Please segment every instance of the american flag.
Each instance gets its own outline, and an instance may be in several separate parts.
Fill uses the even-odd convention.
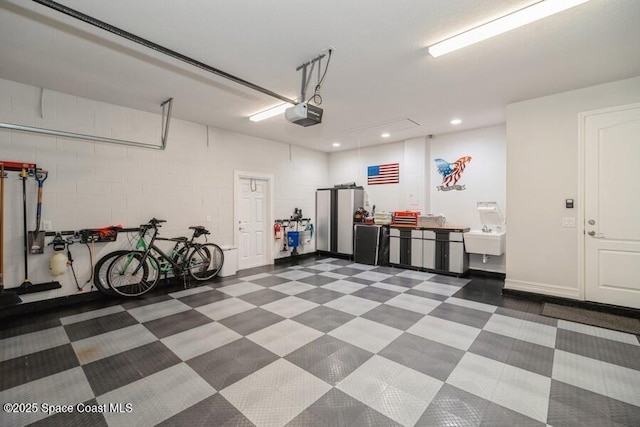
[[[399,183],[399,163],[391,163],[393,164],[388,164],[369,166],[367,171],[368,181],[367,180],[368,185],[387,184],[392,184]]]

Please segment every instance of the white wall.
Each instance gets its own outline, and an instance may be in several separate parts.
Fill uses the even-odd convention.
[[[506,202],[506,133],[505,124],[436,136],[430,140],[431,150],[429,167],[431,180],[430,195],[431,213],[446,215],[447,224],[465,226],[475,229],[483,228],[476,207],[478,201],[492,201],[497,202],[504,214]],[[438,172],[434,160],[439,158],[452,162],[463,156],[471,156],[472,160],[467,165],[458,184],[465,186],[465,190],[438,191],[437,187],[442,185],[442,177]],[[474,269],[504,273],[506,254],[499,257],[491,256],[486,263],[482,263],[482,255],[470,254],[470,268]]]
[[[38,163],[38,167],[48,170],[50,175],[44,185],[43,219],[52,221],[53,230],[74,230],[120,224],[126,227],[135,227],[153,217],[169,220],[161,232],[166,236],[186,234],[188,225],[204,225],[212,231],[211,241],[221,244],[233,244],[233,183],[235,170],[273,174],[275,179],[274,215],[289,218],[295,207],[302,208],[306,218],[315,216],[315,189],[329,185],[327,154],[213,128],[172,118],[167,149],[162,151],[46,136],[0,129],[0,160]],[[39,88],[0,79],[0,121],[136,141],[156,145],[160,143],[160,115],[143,112],[46,90],[41,102]],[[4,237],[5,261],[5,288],[21,285],[24,274],[22,251],[22,191],[17,172],[10,172],[6,181]],[[72,294],[76,289],[69,272],[54,279],[48,273],[48,261],[53,251],[47,247],[45,254],[29,256],[29,277],[34,284],[58,279],[63,289],[22,296],[25,302]],[[82,245],[73,245],[72,250],[81,285],[89,278],[90,270],[87,249]],[[35,227],[36,182],[32,178],[27,181],[28,229]],[[96,245],[96,259],[126,242],[125,236],[120,236],[118,243]],[[313,242],[301,252],[314,252]],[[289,254],[274,252],[276,258]]]
[[[329,179],[332,184],[353,181],[365,187],[371,204],[375,204],[378,211],[415,210],[425,213],[445,214],[448,224],[473,228],[482,228],[475,206],[478,201],[496,201],[505,210],[506,186],[505,182],[506,172],[506,138],[504,124],[442,135],[431,138],[417,138],[363,149],[332,153],[329,158]],[[434,159],[441,158],[450,162],[468,154],[474,159],[468,164],[459,184],[466,184],[466,190],[442,192],[437,190],[443,178],[438,174]],[[400,184],[366,186],[366,167],[370,165],[400,162]],[[488,263],[483,265],[481,255],[471,255],[470,268],[498,272],[505,272],[505,257],[490,257]]]
[[[578,167],[578,114],[582,112],[640,102],[640,77],[637,77],[512,104],[507,107],[507,212],[508,222],[507,243],[508,251],[506,288],[574,298],[580,297],[583,284],[578,282],[578,241],[577,228],[561,228],[562,217],[575,217],[582,222],[578,209],[565,209],[564,200],[571,197],[580,206],[582,195],[578,193],[579,184]]]

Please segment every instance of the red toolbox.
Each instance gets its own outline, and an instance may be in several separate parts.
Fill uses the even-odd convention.
[[[417,226],[418,222],[418,217],[420,213],[412,211],[394,211],[392,219],[392,223],[395,225],[400,225]]]

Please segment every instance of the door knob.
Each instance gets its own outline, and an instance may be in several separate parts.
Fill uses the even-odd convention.
[[[594,231],[589,231],[587,234],[591,236],[595,236],[596,234],[596,232]]]

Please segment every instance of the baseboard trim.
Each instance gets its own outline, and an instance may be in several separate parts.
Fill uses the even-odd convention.
[[[43,312],[51,309],[64,307],[70,305],[108,299],[106,296],[97,291],[81,293],[31,302],[21,303],[17,305],[3,308],[0,312],[0,318],[5,318],[38,312]]]
[[[506,274],[505,273],[490,271],[483,270],[469,269],[467,274],[471,277],[479,277],[495,279],[501,280],[505,280],[506,276]]]
[[[306,260],[308,259],[315,258],[320,254],[317,252],[311,252],[307,253],[287,256],[274,259],[274,265],[292,264],[296,264],[298,262],[302,260]]]
[[[547,284],[506,279],[505,281],[504,290],[513,290],[539,294],[552,296],[570,299],[579,300],[579,296],[578,289],[570,288]]]

